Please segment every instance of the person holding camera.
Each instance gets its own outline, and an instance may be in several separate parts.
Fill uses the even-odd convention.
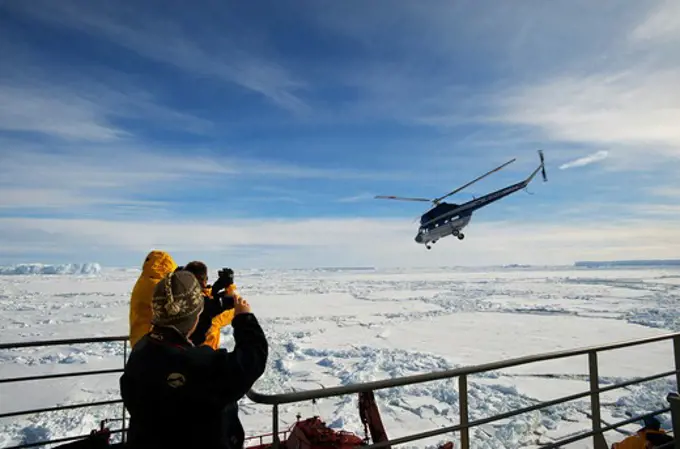
[[[194,447],[228,449],[242,448],[245,436],[238,415],[237,403],[264,372],[268,356],[268,343],[264,333],[246,300],[214,289],[216,303],[223,311],[233,307],[234,316],[233,321],[235,346],[232,352],[222,349],[216,350],[206,345],[196,346],[189,340],[206,305],[200,283],[190,271],[174,271],[156,285],[153,296],[152,330],[139,340],[132,351],[120,380],[121,395],[125,406],[130,415],[127,448],[174,449]]]
[[[229,268],[224,268],[218,272],[218,279],[213,286],[208,284],[208,269],[205,263],[198,261],[191,261],[187,265],[176,268],[179,270],[185,270],[194,274],[202,287],[205,303],[205,310],[200,314],[198,326],[190,338],[195,345],[206,345],[216,349],[220,347],[221,329],[230,324],[234,316],[233,308],[223,309],[216,295],[231,297],[239,296],[234,280],[234,271]]]

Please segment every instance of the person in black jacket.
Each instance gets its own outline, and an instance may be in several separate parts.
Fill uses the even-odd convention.
[[[224,302],[233,303],[235,314],[232,324],[235,346],[231,353],[223,349],[215,350],[206,346],[194,346],[189,338],[196,326],[204,305],[201,288],[195,276],[187,271],[177,271],[166,276],[155,288],[153,300],[152,330],[139,341],[131,353],[120,381],[121,392],[124,404],[130,415],[130,423],[127,435],[128,447],[150,449],[200,448],[205,449],[234,449],[243,447],[244,432],[238,417],[237,401],[241,399],[264,372],[268,354],[268,343],[264,333],[246,301],[239,296]]]
[[[218,272],[218,278],[213,285],[208,284],[208,269],[206,264],[200,261],[192,261],[184,266],[180,266],[174,271],[188,271],[194,274],[199,282],[203,291],[204,304],[204,308],[199,316],[198,323],[194,331],[189,337],[193,344],[197,346],[206,344],[214,349],[218,349],[220,342],[220,328],[230,323],[234,316],[229,313],[224,311],[234,307],[224,307],[224,303],[223,296],[227,295],[231,292],[236,292],[234,282],[234,273],[232,269],[228,268],[224,268]],[[219,316],[224,316],[219,320],[216,329],[214,319]]]
[[[214,349],[218,349],[220,344],[220,335],[221,329],[232,321],[233,315],[228,311],[225,312],[224,301],[224,295],[228,295],[232,292],[237,292],[234,282],[234,273],[232,269],[224,268],[218,272],[218,278],[213,285],[208,284],[208,269],[204,262],[197,261],[192,261],[181,269],[192,272],[196,277],[203,290],[204,302],[204,311],[200,314],[196,330],[190,335],[190,339],[195,346],[206,344]],[[234,307],[227,307],[228,310]],[[221,319],[215,320],[218,316]]]

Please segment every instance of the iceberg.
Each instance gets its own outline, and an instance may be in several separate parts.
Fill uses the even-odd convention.
[[[20,264],[9,266],[4,266],[0,267],[0,275],[88,275],[99,274],[101,271],[101,266],[97,263],[69,264],[60,264],[54,265],[35,263],[30,264]]]

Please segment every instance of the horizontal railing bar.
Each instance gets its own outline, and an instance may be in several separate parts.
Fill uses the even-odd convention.
[[[610,386],[599,388],[597,392],[601,393],[610,391],[621,388],[657,379],[680,373],[680,370],[673,370],[666,372],[662,373],[653,375],[624,382]]]
[[[19,342],[11,343],[0,343],[0,350],[5,349],[15,349],[31,347],[50,346],[90,343],[116,342],[128,340],[129,336],[111,336],[109,337],[77,338],[73,339],[48,340],[40,341]]]
[[[465,427],[459,424],[452,426],[432,430],[390,440],[366,446],[362,449],[378,449],[386,446],[397,445],[458,431]],[[670,411],[670,407],[626,420],[603,428],[602,432],[608,431],[627,424],[638,421],[648,416],[653,416]],[[595,432],[592,431],[567,439],[553,443],[548,446],[541,446],[541,449],[553,449],[565,444],[567,444],[587,438],[593,435]],[[468,427],[473,428],[496,420],[496,416],[488,418],[481,419],[470,423]],[[520,410],[522,414],[536,409],[556,404],[545,403]],[[579,394],[568,397],[579,396],[574,399],[585,396],[589,396],[590,392],[583,395]],[[512,416],[503,416],[513,412],[507,412],[498,419],[503,419]],[[562,400],[560,403],[568,401]]]
[[[102,401],[96,402],[84,403],[60,406],[47,408],[13,412],[0,414],[0,419],[25,415],[58,411],[82,408],[101,406],[122,403],[122,399],[117,399],[115,400]]]
[[[68,373],[64,373],[44,375],[39,375],[22,377],[8,378],[0,378],[0,384],[37,380],[42,380],[60,378],[76,377],[94,375],[121,373],[124,371],[121,367],[116,369],[100,370],[91,371],[87,371]]]
[[[520,409],[511,411],[470,422],[467,426],[459,424],[444,428],[423,432],[368,446],[363,449],[373,449],[394,444],[400,444],[440,435],[446,433],[455,432],[463,429],[466,427],[470,429],[481,425],[540,409],[586,397],[590,395],[590,391],[580,393],[544,402]]]
[[[477,374],[481,372],[506,368],[524,364],[574,356],[583,355],[594,350],[598,352],[661,341],[680,336],[680,332],[642,339],[622,342],[607,345],[561,351],[517,358],[509,360],[439,372],[373,382],[364,385],[371,389],[381,389],[429,381],[441,380],[462,375]],[[360,392],[365,390],[352,391],[358,385],[351,385],[323,390],[312,390],[308,391],[275,395],[264,395],[252,390],[247,395],[253,401],[267,404],[274,400],[283,398],[286,402],[278,402],[283,403],[296,402],[316,398],[307,396],[315,391],[327,393],[322,396],[315,396],[320,398]],[[69,344],[94,343],[123,341],[128,340],[128,336],[113,336],[109,337],[81,338],[10,343],[0,344],[0,349],[8,349]],[[290,398],[291,396],[303,396],[299,399]],[[340,390],[340,393],[336,393],[331,390]],[[343,389],[347,393],[342,393]]]
[[[0,384],[5,383],[10,383],[26,381],[39,380],[85,376],[94,375],[111,374],[122,373],[125,369],[120,368],[116,369],[89,371],[70,373],[64,373],[10,378],[0,378]],[[611,386],[600,388],[598,392],[605,392],[624,387],[672,375],[680,372],[680,370],[674,370],[642,378],[635,379]]]
[[[546,446],[541,446],[541,449],[555,449],[567,444],[569,444],[592,436],[598,433],[603,433],[615,429],[619,427],[639,421],[647,417],[655,416],[661,414],[666,413],[670,411],[670,407],[668,407],[663,409],[641,415],[622,421],[603,427],[600,431],[596,432],[592,430],[582,434],[552,443]]]
[[[22,444],[22,445],[6,447],[5,449],[23,449],[37,447],[46,445],[51,444],[59,443],[63,443],[71,441],[75,441],[81,439],[85,439],[91,435],[87,434],[85,435],[76,436],[72,437],[68,437],[52,440],[44,441]],[[116,429],[109,432],[111,435],[121,433],[128,429]]]
[[[446,433],[458,431],[466,428],[471,428],[519,415],[533,411],[583,398],[589,396],[592,392],[585,392],[563,397],[556,399],[539,403],[528,407],[511,411],[485,418],[473,421],[466,426],[460,424],[453,426],[404,437],[397,439],[379,443],[367,447],[364,449],[374,449],[393,444],[401,444]],[[606,388],[609,390],[647,381],[666,376],[675,374],[676,370],[660,375],[655,375],[622,384]],[[663,411],[657,413],[663,413]]]
[[[458,431],[465,426],[457,425],[425,432],[395,439],[388,441],[366,446],[363,449],[377,449],[389,445],[396,445],[431,437],[446,433]],[[646,417],[670,412],[670,407],[666,408],[628,419],[602,428],[602,432],[613,430],[619,427],[641,420]],[[23,449],[50,444],[66,442],[88,437],[89,435],[78,436],[32,443],[16,446],[12,446],[5,449]],[[592,436],[596,432],[590,431],[570,438],[552,443],[547,446],[541,446],[541,449],[555,449],[562,445],[569,444]],[[485,424],[491,418],[486,418],[469,423],[470,428]],[[266,435],[247,437],[246,440],[256,439],[262,437],[272,435],[267,433]],[[566,397],[561,399],[561,402],[567,402],[574,396],[581,396],[581,394]],[[110,434],[120,433],[129,429],[110,430]],[[536,407],[532,406],[520,412],[525,413]],[[548,403],[540,404],[538,408],[553,405]]]
[[[649,338],[593,347],[553,352],[521,357],[498,362],[494,362],[449,370],[409,376],[393,379],[388,379],[364,383],[298,392],[266,395],[251,389],[247,394],[250,399],[257,403],[272,405],[277,404],[284,404],[331,397],[396,387],[432,381],[447,379],[464,375],[470,375],[532,363],[582,355],[595,351],[599,352],[614,349],[634,346],[671,339],[680,336],[679,332]]]
[[[432,430],[394,439],[365,446],[362,446],[362,449],[376,449],[388,446],[392,446],[433,437],[448,433],[456,432],[462,429],[462,427],[459,423],[458,425]]]
[[[552,406],[589,396],[590,392],[584,392],[544,402],[528,407],[485,418],[471,422],[467,427],[472,428],[481,425],[504,419],[543,408]],[[0,415],[0,418],[15,416],[22,414],[40,413],[50,411],[56,411],[94,406],[108,405],[121,402],[121,400],[113,400],[104,402],[80,404],[68,406],[63,406],[46,409],[34,410]],[[600,393],[618,388],[640,383],[675,374],[676,370],[641,378],[600,389]],[[456,425],[445,429],[437,429],[437,432],[442,431],[442,433],[452,432],[460,430],[467,426]],[[413,441],[431,436],[429,432],[425,432],[428,436],[420,437],[416,434],[409,437],[402,438],[410,438],[404,441],[399,440],[401,443]],[[385,444],[399,444],[396,439]],[[18,446],[15,448],[24,447],[33,447],[31,446]],[[62,442],[68,440],[60,440],[55,442]],[[374,445],[370,448],[377,447],[383,447]],[[410,439],[411,437],[417,437],[419,438]],[[43,444],[50,444],[49,441]],[[76,439],[81,437],[73,437]]]

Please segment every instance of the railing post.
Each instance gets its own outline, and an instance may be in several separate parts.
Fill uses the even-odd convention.
[[[593,449],[608,449],[606,441],[601,431],[600,401],[599,394],[599,378],[597,352],[595,351],[588,352],[589,368],[590,392],[591,398],[591,411],[592,429],[594,433],[593,438]]]
[[[667,399],[670,405],[673,431],[674,439],[674,449],[680,449],[680,438],[676,437],[680,434],[680,395],[677,393],[672,393],[667,396]]]
[[[126,433],[125,429],[126,425],[126,410],[124,402],[122,405],[122,428],[121,437],[122,443],[126,443]],[[127,366],[126,365],[127,355],[127,338],[124,342],[123,367]]]
[[[470,445],[469,436],[469,429],[467,426],[469,422],[468,411],[468,393],[467,376],[462,374],[459,378],[459,404],[460,426],[466,426],[462,428],[460,437],[462,449],[469,449]]]
[[[278,449],[280,445],[280,443],[278,433],[278,428],[279,424],[278,419],[278,404],[274,404],[273,407],[273,421],[272,425],[273,431],[273,447],[274,449]]]
[[[674,358],[675,362],[676,378],[676,392],[680,393],[680,371],[680,356],[680,336],[674,336],[673,339]]]
[[[680,372],[678,372],[680,369],[680,337],[676,335],[673,339],[673,343],[676,377],[676,392],[668,395],[667,399],[670,405],[674,440],[674,449],[680,449]]]

